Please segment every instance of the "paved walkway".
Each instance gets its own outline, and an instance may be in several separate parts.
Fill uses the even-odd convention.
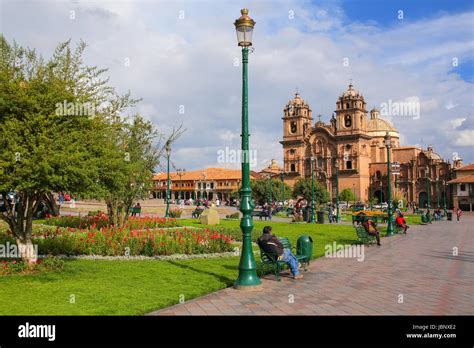
[[[263,282],[263,290],[256,292],[241,291],[229,288],[171,307],[151,313],[150,315],[382,315],[474,315],[474,217],[466,214],[461,222],[451,221],[438,222],[427,226],[414,226],[408,230],[408,236],[399,235],[388,238],[382,238],[382,247],[372,246],[365,249],[365,261],[359,262],[355,259],[320,258],[312,263],[309,271],[305,273],[303,281],[295,281],[286,276],[278,283],[271,274]],[[457,248],[458,252],[457,256],[453,255],[453,248]]]

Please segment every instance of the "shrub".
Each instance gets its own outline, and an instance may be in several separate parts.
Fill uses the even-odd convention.
[[[238,219],[240,218],[240,214],[239,212],[235,212],[235,213],[227,215],[226,214],[226,218],[231,219]]]
[[[173,218],[180,218],[182,214],[183,211],[180,209],[170,209],[169,214],[170,217]]]

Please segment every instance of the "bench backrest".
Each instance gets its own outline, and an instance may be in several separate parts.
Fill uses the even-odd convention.
[[[288,238],[286,237],[279,237],[279,239],[282,244],[284,249],[291,249],[291,244]]]
[[[356,226],[355,228],[358,236],[363,236],[368,235],[368,234],[364,227],[362,226]]]

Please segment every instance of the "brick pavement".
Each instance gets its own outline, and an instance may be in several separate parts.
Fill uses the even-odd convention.
[[[275,281],[273,275],[267,275],[263,282],[262,290],[257,292],[241,291],[229,288],[180,304],[151,313],[149,315],[403,315],[474,315],[474,216],[465,214],[461,222],[451,221],[437,222],[427,226],[412,226],[408,231],[408,236],[400,235],[382,239],[382,247],[372,246],[365,248],[365,260],[360,262],[355,259],[343,258],[320,258],[312,262],[309,271],[304,273],[304,279],[300,282],[284,276],[281,282]],[[453,256],[453,250],[456,246],[459,255]]]

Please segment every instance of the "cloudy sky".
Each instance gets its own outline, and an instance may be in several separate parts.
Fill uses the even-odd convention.
[[[88,64],[108,68],[111,83],[121,92],[131,91],[134,96],[143,98],[137,109],[165,133],[182,123],[188,131],[176,142],[172,156],[173,165],[189,170],[213,166],[239,168],[239,163],[220,163],[219,154],[226,150],[235,151],[240,147],[241,76],[240,51],[237,45],[233,21],[240,16],[241,7],[249,8],[251,17],[257,22],[254,33],[254,52],[250,54],[249,73],[249,98],[251,145],[256,154],[256,169],[266,166],[273,157],[281,163],[282,110],[297,88],[302,96],[311,106],[316,121],[319,113],[326,122],[334,110],[337,97],[347,88],[349,78],[364,96],[369,108],[387,103],[413,101],[421,103],[419,116],[393,116],[388,118],[400,131],[402,145],[432,145],[445,159],[452,159],[454,151],[467,162],[474,162],[474,1],[411,0],[393,1],[372,0],[322,1],[146,1],[86,1],[0,0],[0,30],[8,40],[37,49],[43,56],[50,56],[58,42],[70,39],[76,44],[81,38],[89,44],[85,57]]]

